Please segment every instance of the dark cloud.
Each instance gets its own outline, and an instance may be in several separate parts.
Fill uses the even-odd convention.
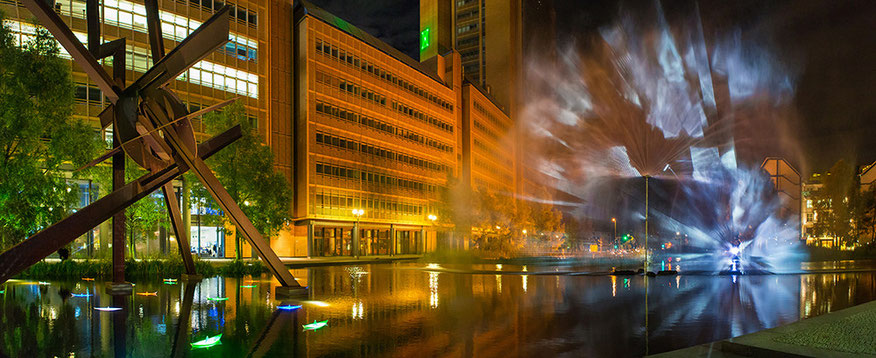
[[[413,0],[377,0],[373,1],[351,0],[313,0],[314,4],[343,19],[405,53],[415,59],[419,58],[418,40],[419,16],[419,1]]]

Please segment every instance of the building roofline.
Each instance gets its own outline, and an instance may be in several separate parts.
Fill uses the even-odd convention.
[[[420,62],[403,53],[395,48],[331,13],[305,0],[296,0],[293,6],[293,18],[296,23],[306,15],[310,15],[315,18],[367,44],[425,75],[445,87],[450,88],[438,75],[427,68]]]
[[[764,160],[761,165],[761,169],[765,166],[767,161],[772,160],[782,161],[786,163],[797,175],[801,177],[801,183],[802,181],[802,176],[798,170],[786,159],[783,157],[771,156],[767,156]]]
[[[496,99],[481,86],[477,83],[473,81],[467,76],[463,76],[463,87],[467,84],[473,87],[478,90],[478,92],[486,98],[497,108],[504,114],[510,118],[510,115],[504,107],[498,103]]]

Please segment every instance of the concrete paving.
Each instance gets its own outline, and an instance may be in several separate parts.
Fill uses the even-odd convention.
[[[720,341],[650,356],[652,357],[668,358],[677,357],[876,357],[876,300],[867,303],[782,326]]]

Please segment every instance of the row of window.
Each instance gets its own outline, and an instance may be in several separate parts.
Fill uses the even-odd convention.
[[[376,172],[366,171],[323,163],[316,163],[316,172],[320,174],[353,180],[359,180],[365,183],[392,187],[430,193],[435,192],[436,186],[417,181],[380,174]]]
[[[497,159],[510,168],[513,165],[511,160],[505,156],[500,154],[498,151],[482,142],[477,139],[473,140],[475,147],[486,153],[490,156]]]
[[[328,145],[343,149],[360,152],[366,154],[391,160],[395,160],[399,162],[438,172],[445,172],[448,168],[443,164],[436,163],[428,160],[415,157],[400,153],[387,149],[381,147],[359,142],[354,140],[324,133],[316,132],[316,142]]]
[[[359,57],[326,42],[321,39],[316,39],[316,51],[348,65],[362,70],[397,86],[411,93],[421,97],[449,111],[453,111],[453,104],[424,89],[409,82],[378,66],[359,58]]]
[[[258,20],[257,13],[254,11],[250,11],[245,8],[238,5],[228,4],[232,6],[230,13],[230,18],[235,19],[239,22],[243,23],[253,28],[257,28]],[[227,4],[217,0],[188,0],[190,4],[197,8],[198,7],[206,11],[211,11],[209,10],[217,11]]]
[[[415,132],[395,126],[371,117],[320,101],[316,105],[316,111],[320,113],[355,123],[361,124],[389,134],[393,134],[405,139],[421,144],[429,146],[442,151],[450,153],[453,151],[453,147]]]
[[[475,166],[479,167],[484,170],[484,172],[488,173],[492,176],[497,175],[501,177],[500,181],[504,181],[504,182],[509,184],[513,182],[513,178],[503,170],[495,166],[490,163],[485,162],[478,159],[472,159]]]
[[[351,95],[356,96],[360,96],[364,99],[375,103],[376,104],[384,106],[386,105],[386,97],[374,91],[341,78],[337,78],[320,71],[316,71],[316,81],[319,83],[323,83],[327,85],[336,87],[343,91],[347,92]]]
[[[473,49],[473,50],[461,53],[461,61],[467,61],[478,58],[479,53],[477,49],[478,48]]]
[[[185,73],[177,79],[208,87],[256,98],[258,98],[258,76],[254,74],[203,60],[196,63]],[[144,73],[152,64],[151,56],[146,48],[128,45],[126,53],[126,69]],[[4,20],[3,25],[10,29],[15,44],[19,45],[31,40],[34,36],[36,29],[33,25],[19,21],[11,20]],[[83,43],[87,43],[87,35],[80,32],[73,33]],[[61,58],[72,59],[62,46],[59,54]],[[112,63],[111,56],[103,61],[108,65]]]
[[[508,132],[508,127],[506,123],[500,120],[477,101],[473,101],[474,103],[474,107],[479,113],[504,132]]]
[[[479,37],[475,36],[476,37],[470,37],[463,39],[459,40],[457,43],[457,47],[459,48],[463,48],[467,46],[476,45],[479,43]]]
[[[476,128],[498,142],[500,139],[499,135],[494,132],[490,129],[483,125],[480,121],[474,119],[473,124],[474,122],[474,127]]]
[[[477,30],[478,26],[478,23],[474,23],[460,26],[456,29],[458,34],[462,34],[471,31]]]
[[[419,110],[416,109],[399,102],[392,101],[392,108],[397,112],[425,123],[453,134],[453,125],[444,122]]]
[[[77,83],[74,93],[74,98],[77,103],[84,103],[96,105],[101,105],[103,96],[99,88],[95,86],[88,86],[84,84]]]
[[[102,21],[107,24],[127,29],[145,33],[147,29],[145,6],[125,0],[104,0],[102,10]],[[201,22],[165,11],[159,10],[163,38],[180,42],[200,26]],[[256,61],[258,45],[256,40],[237,34],[229,33],[230,42],[234,44],[232,51],[229,53],[229,46],[219,50],[244,60]],[[59,0],[54,4],[60,14],[85,19],[86,2],[81,0]],[[234,9],[231,14],[234,16]]]
[[[314,207],[317,215],[321,213],[319,209],[326,209],[328,208],[339,209],[337,213],[346,216],[351,215],[352,209],[363,209],[365,218],[377,218],[386,214],[416,215],[420,216],[424,215],[424,206],[420,205],[410,204],[376,198],[359,198],[345,195],[322,193],[318,193],[314,195]]]
[[[456,18],[457,18],[457,22],[461,22],[466,20],[470,18],[476,18],[478,14],[477,8],[474,8],[468,11],[462,11],[458,12]]]

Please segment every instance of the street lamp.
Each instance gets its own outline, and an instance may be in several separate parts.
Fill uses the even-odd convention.
[[[612,242],[616,244],[617,242],[617,223],[616,218],[612,217],[611,220],[613,224],[614,228],[613,234],[613,238]]]
[[[359,239],[360,234],[359,231],[359,223],[361,216],[363,216],[365,212],[363,209],[353,209],[352,212],[356,219],[354,230],[354,245],[355,255],[358,260],[359,256],[360,246]]]
[[[433,214],[428,214],[427,218],[431,223],[431,225],[436,235],[436,240],[435,244],[437,248],[438,237],[437,233],[437,229],[435,229],[435,223],[437,219],[437,216]],[[422,242],[423,254],[425,254],[426,253],[427,243],[426,235],[423,235],[423,244]]]

